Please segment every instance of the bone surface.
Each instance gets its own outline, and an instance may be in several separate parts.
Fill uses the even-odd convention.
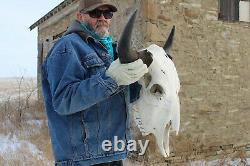
[[[143,136],[145,136],[151,133],[156,137],[156,143],[160,153],[166,158],[169,154],[169,134],[170,130],[174,131],[178,134],[180,123],[180,104],[179,100],[178,93],[180,89],[180,83],[177,72],[175,66],[173,62],[167,55],[163,48],[154,44],[145,49],[152,54],[153,61],[149,68],[149,72],[140,79],[139,82],[142,86],[140,93],[140,97],[137,101],[133,103],[132,108],[132,113],[135,121],[141,132]]]

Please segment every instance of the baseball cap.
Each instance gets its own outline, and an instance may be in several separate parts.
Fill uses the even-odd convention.
[[[102,6],[106,6],[109,7],[112,12],[116,12],[117,11],[117,7],[114,4],[107,0],[80,0],[80,3],[78,9],[81,12],[88,12],[93,10],[97,8]]]

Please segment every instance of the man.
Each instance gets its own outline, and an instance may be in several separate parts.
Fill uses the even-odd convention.
[[[116,49],[109,34],[109,29],[113,12],[118,11],[114,5],[104,0],[81,0],[77,14],[77,20],[74,21],[62,38],[57,41],[49,52],[47,57],[43,64],[42,83],[43,92],[46,110],[48,118],[48,123],[51,139],[52,147],[57,166],[79,165],[84,166],[97,164],[106,165],[122,165],[122,159],[126,158],[127,154],[127,150],[119,145],[119,148],[114,148],[114,142],[117,138],[122,141],[126,142],[129,138],[127,113],[129,101],[133,101],[138,98],[139,86],[135,82],[139,80],[148,70],[145,64],[140,60],[126,64],[121,64],[117,56]],[[104,140],[110,140],[112,144],[105,144]],[[134,91],[128,92],[128,85]]]

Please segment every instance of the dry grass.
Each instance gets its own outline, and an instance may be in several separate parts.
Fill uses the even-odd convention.
[[[33,79],[18,78],[20,79],[0,79],[0,166],[18,166],[35,165],[40,166],[53,165],[53,159],[49,137],[46,117],[36,98],[37,94],[36,81]],[[204,143],[200,140],[193,141],[186,137],[172,135],[171,144],[172,150],[176,152],[185,151],[187,160],[191,155],[196,156],[200,149],[203,149]],[[155,141],[151,141],[148,152],[139,158],[137,155],[131,157],[132,161],[126,161],[126,165],[168,165],[167,160],[161,158],[155,150],[155,144],[151,143]],[[241,160],[237,163],[241,165],[247,165],[245,151],[240,151],[231,155],[225,153],[218,157],[217,165],[225,165],[229,158],[233,160]],[[1,154],[1,146],[3,145],[1,141],[1,136],[6,136],[11,144],[19,143],[19,147],[14,150],[8,149]],[[149,156],[149,152],[156,155]],[[153,138],[149,136],[148,139],[152,140]],[[182,163],[180,165],[190,165]],[[169,165],[178,165],[172,163]],[[7,146],[11,148],[11,145]],[[32,144],[34,147],[30,147]],[[195,159],[191,160],[195,162]],[[204,158],[206,160],[205,155]]]
[[[36,99],[37,93],[36,82],[34,78],[26,79],[22,77],[20,78],[4,79],[0,79],[0,136],[6,136],[10,142],[7,146],[11,148],[11,143],[18,145],[15,150],[7,150],[1,153],[1,148],[0,150],[0,165],[12,166],[33,165],[52,165],[53,160],[50,146],[50,142],[48,132],[47,121],[44,112],[39,105],[38,101]],[[2,146],[6,146],[6,143],[2,142]],[[0,146],[1,147],[1,141]]]

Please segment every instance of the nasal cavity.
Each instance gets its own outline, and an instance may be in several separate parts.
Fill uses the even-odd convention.
[[[159,84],[155,84],[151,87],[150,92],[153,94],[163,94],[163,89]]]

